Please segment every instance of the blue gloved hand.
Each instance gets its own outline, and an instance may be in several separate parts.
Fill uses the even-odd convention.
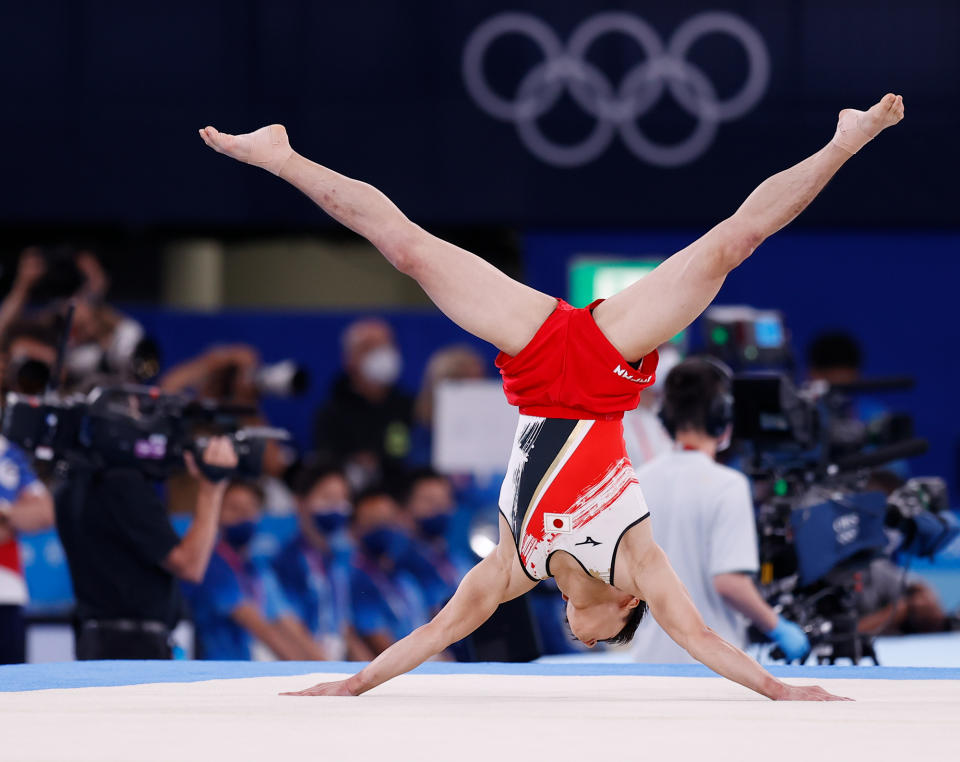
[[[807,635],[800,626],[787,620],[781,616],[775,628],[765,634],[777,644],[784,653],[788,661],[801,659],[809,653],[811,647]]]

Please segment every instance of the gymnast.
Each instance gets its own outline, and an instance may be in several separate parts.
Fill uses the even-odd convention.
[[[757,186],[735,213],[635,283],[611,297],[579,309],[515,281],[479,257],[430,234],[406,218],[390,200],[368,184],[342,176],[299,155],[291,148],[284,126],[271,125],[245,135],[229,135],[207,126],[199,133],[208,146],[234,159],[264,168],[295,186],[335,219],[371,242],[397,269],[415,279],[441,311],[462,328],[500,349],[497,359],[507,400],[521,412],[500,502],[500,543],[466,575],[453,597],[434,619],[390,647],[351,678],[321,684],[289,695],[359,695],[411,669],[473,632],[504,602],[525,594],[544,578],[554,577],[566,603],[570,629],[586,645],[629,642],[647,608],[662,628],[696,659],[721,675],[774,700],[843,701],[818,686],[786,685],[707,627],[652,535],[648,510],[623,444],[622,414],[637,406],[641,390],[654,382],[657,360],[656,347],[690,324],[713,300],[728,273],[749,257],[764,240],[794,219],[821,191],[837,170],[868,142],[904,117],[902,97],[889,93],[867,111],[841,110],[835,136],[820,151]]]

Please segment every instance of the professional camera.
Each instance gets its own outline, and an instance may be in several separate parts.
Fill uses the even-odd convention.
[[[875,428],[851,426],[841,415],[846,395],[867,389],[903,387],[903,380],[868,381],[839,390],[820,383],[799,391],[782,373],[749,373],[734,377],[734,436],[744,454],[744,469],[755,485],[761,568],[761,587],[768,600],[788,618],[804,627],[820,663],[848,657],[856,663],[866,657],[876,660],[870,635],[858,633],[854,593],[859,573],[874,559],[895,553],[932,556],[960,533],[949,518],[945,484],[941,479],[913,479],[891,494],[871,488],[872,469],[926,451],[926,441],[902,436],[913,429],[905,425],[882,428],[879,441]]]
[[[175,395],[162,394],[155,388],[124,385],[97,388],[86,395],[61,396],[51,391],[39,397],[10,393],[7,397],[2,426],[3,435],[41,460],[99,467],[136,467],[152,478],[163,478],[183,468],[183,454],[193,452],[199,466],[209,478],[217,480],[232,474],[251,479],[260,475],[263,453],[267,440],[289,440],[289,434],[282,429],[240,426],[241,419],[256,413],[253,409],[236,406],[228,407]],[[224,434],[231,439],[239,460],[237,467],[231,472],[204,465],[200,456],[210,437]]]

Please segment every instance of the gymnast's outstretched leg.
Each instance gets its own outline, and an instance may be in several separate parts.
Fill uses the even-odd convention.
[[[605,301],[594,310],[594,319],[611,343],[630,361],[636,361],[687,326],[709,305],[719,290],[727,274],[746,259],[765,239],[789,223],[817,196],[837,170],[871,139],[903,118],[904,110],[902,97],[889,94],[866,112],[848,109],[841,112],[836,134],[828,145],[802,162],[768,179],[756,188],[736,212],[689,246],[672,256],[646,277]]]
[[[248,134],[233,136],[207,126],[199,133],[208,146],[232,158],[267,169],[294,185],[331,216],[372,243],[397,269],[415,278],[437,307],[462,328],[511,355],[517,354],[528,342],[556,306],[556,300],[512,279],[478,256],[431,235],[412,222],[380,191],[366,183],[348,178],[303,157],[292,150],[283,125],[271,125]]]

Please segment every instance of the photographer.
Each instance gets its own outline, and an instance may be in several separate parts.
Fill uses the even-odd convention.
[[[213,482],[203,474],[190,454],[184,456],[189,473],[199,482],[194,520],[182,540],[175,532],[153,482],[140,470],[132,468],[74,468],[56,496],[56,524],[66,553],[77,602],[77,630],[76,653],[78,659],[171,659],[170,632],[179,618],[180,602],[177,578],[197,582],[203,578],[214,547],[225,481]],[[237,465],[237,456],[229,439],[215,436],[201,455],[205,468],[232,469]]]
[[[242,418],[245,424],[255,426],[270,426],[261,406],[263,396],[286,397],[302,394],[309,383],[306,371],[292,360],[264,365],[256,348],[245,344],[227,344],[210,347],[198,355],[175,365],[163,374],[158,384],[163,392],[173,394],[191,392],[199,397],[230,405],[247,406],[251,414]],[[294,498],[282,478],[296,456],[289,446],[271,440],[266,443],[263,459],[263,477],[261,484],[266,492],[266,509],[272,513],[289,514],[295,510]]]
[[[753,506],[748,481],[742,474],[714,461],[718,452],[728,445],[732,427],[731,373],[719,362],[705,358],[692,358],[679,363],[666,378],[661,416],[678,449],[657,457],[637,470],[637,478],[650,505],[656,507],[652,526],[655,539],[665,551],[707,625],[732,644],[742,648],[747,645],[746,618],[776,643],[790,660],[801,658],[810,650],[808,638],[800,627],[781,618],[761,597],[752,577],[758,570],[758,546]],[[634,651],[637,658],[652,662],[679,663],[693,660],[652,621],[643,621],[636,632]]]

